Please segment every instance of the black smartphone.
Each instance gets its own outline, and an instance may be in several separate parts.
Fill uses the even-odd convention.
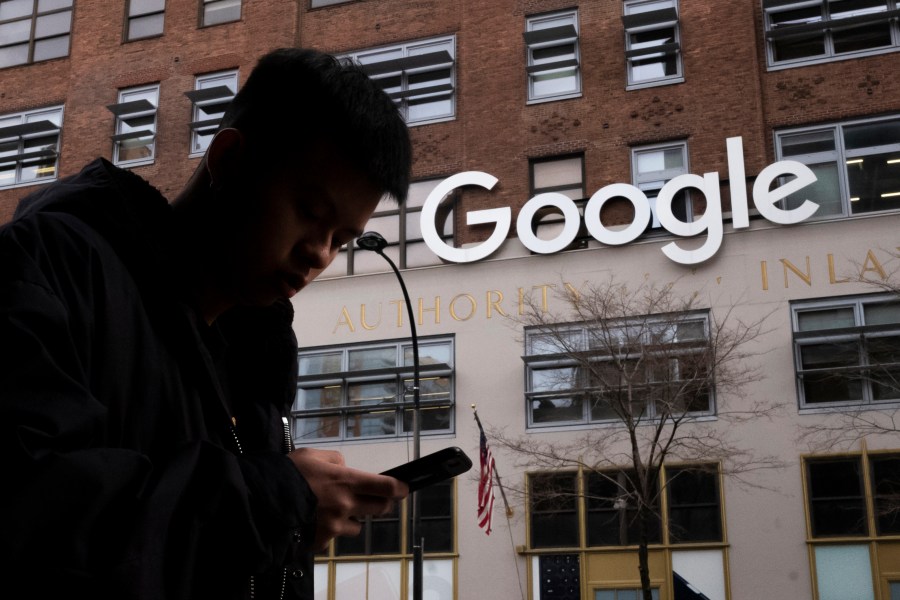
[[[472,467],[472,462],[464,452],[459,447],[449,447],[385,471],[381,474],[397,478],[407,484],[411,492],[415,491],[466,472]]]

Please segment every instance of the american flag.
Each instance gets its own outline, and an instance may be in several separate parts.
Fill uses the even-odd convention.
[[[480,431],[480,478],[478,488],[478,526],[483,529],[487,535],[490,535],[492,528],[492,520],[494,497],[492,481],[495,464],[491,451],[487,444],[487,440],[483,430]]]

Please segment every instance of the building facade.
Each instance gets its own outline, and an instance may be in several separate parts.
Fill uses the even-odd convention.
[[[711,388],[687,409],[683,432],[709,432],[765,466],[735,474],[734,460],[700,453],[667,461],[660,470],[649,554],[651,586],[661,600],[781,598],[894,600],[900,596],[900,529],[893,506],[900,477],[900,438],[892,423],[900,404],[900,307],[882,285],[896,280],[900,202],[900,5],[894,0],[746,0],[723,2],[672,0],[449,2],[440,0],[156,1],[7,0],[0,3],[0,161],[0,218],[9,219],[19,197],[101,155],[134,170],[172,197],[196,165],[223,106],[261,53],[278,46],[310,46],[358,61],[394,98],[409,123],[414,146],[413,184],[403,207],[386,199],[368,226],[384,235],[410,292],[420,341],[422,453],[459,445],[478,463],[479,435],[471,404],[490,432],[561,447],[588,434],[622,431],[614,416],[582,398],[577,366],[550,354],[525,319],[530,311],[567,314],[559,293],[614,281],[634,286],[653,281],[699,300],[672,343],[706,341],[724,315],[743,323],[765,319],[765,332],[750,344],[760,376],[733,393]],[[477,473],[422,492],[426,598],[634,599],[639,582],[626,448],[611,446],[600,468],[548,468],[489,439],[511,510],[497,497],[490,536],[477,525]],[[295,442],[341,450],[351,465],[379,472],[411,458],[411,326],[397,280],[382,257],[348,246],[320,279],[295,299],[300,375],[293,425]],[[404,502],[393,515],[366,522],[360,538],[338,540],[319,556],[317,594],[322,600],[410,598],[409,510]],[[587,340],[596,326],[568,318],[566,332]],[[786,195],[790,181],[812,173],[816,180]],[[562,489],[558,502],[543,502],[538,491]],[[648,429],[659,418],[647,402]]]

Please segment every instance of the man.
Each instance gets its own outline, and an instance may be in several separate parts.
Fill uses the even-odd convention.
[[[0,567],[5,587],[23,598],[165,599],[312,598],[312,554],[336,535],[357,535],[363,516],[383,513],[408,490],[396,479],[347,468],[337,452],[291,448],[287,414],[296,390],[296,350],[289,299],[328,266],[342,245],[358,236],[385,192],[402,202],[407,191],[411,149],[406,128],[390,99],[357,69],[310,50],[285,49],[263,57],[231,105],[198,170],[171,204],[145,181],[102,160],[22,201],[15,220],[0,230],[0,455],[5,479],[0,504]]]

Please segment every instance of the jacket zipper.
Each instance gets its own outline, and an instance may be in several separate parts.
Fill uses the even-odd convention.
[[[243,451],[237,431],[236,424],[236,418],[232,416],[231,421],[230,430],[235,443],[236,449],[239,456],[243,455]],[[289,451],[293,449],[293,444],[287,419],[282,417],[285,435],[284,442],[285,446]],[[287,572],[287,567],[283,567],[282,572],[282,582],[279,600],[284,600],[286,586]],[[255,578],[252,574],[249,578],[249,596],[250,600],[256,600],[255,585]]]

